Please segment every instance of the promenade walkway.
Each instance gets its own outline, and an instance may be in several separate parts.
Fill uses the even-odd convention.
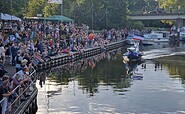
[[[11,77],[12,77],[16,72],[15,66],[10,65],[9,62],[9,57],[6,57],[5,68],[5,69],[8,73],[5,74]]]
[[[37,102],[35,96],[37,96],[37,89],[34,88],[37,87],[33,85],[35,84],[30,84],[32,89],[29,94],[30,96],[28,97],[23,101],[20,100],[20,102],[18,98],[17,101],[18,102],[21,104],[17,107],[11,107],[11,112],[8,113],[11,114],[18,114],[20,111],[20,114],[23,114],[23,111],[30,108],[30,106],[34,106],[31,108],[33,110],[29,112],[31,112],[35,113],[37,105],[36,104]],[[16,72],[15,66],[10,65],[9,62],[10,58],[8,57],[6,57],[5,68],[4,66],[5,70],[9,73],[4,74],[9,76],[12,77],[13,77]],[[29,106],[29,108],[26,107]],[[27,105],[30,104],[32,105]],[[29,86],[28,88],[30,88]],[[23,109],[25,110],[22,110]]]

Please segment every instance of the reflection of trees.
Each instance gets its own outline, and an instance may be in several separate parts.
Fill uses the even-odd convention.
[[[98,92],[98,87],[100,84],[104,86],[111,86],[114,90],[115,92],[120,91],[124,92],[125,91],[124,88],[128,88],[130,85],[130,78],[129,80],[127,76],[126,78],[126,70],[122,62],[122,59],[121,54],[115,54],[118,52],[112,52],[108,54],[112,57],[108,59],[103,59],[107,57],[107,54],[101,54],[94,57],[89,58],[85,60],[78,61],[78,62],[74,64],[70,64],[59,67],[54,69],[51,74],[50,77],[58,83],[62,84],[63,85],[68,85],[69,82],[75,79],[77,79],[80,87],[83,90],[91,96]]]
[[[115,60],[115,59],[108,61],[104,59],[104,60],[97,64],[97,65],[98,66],[93,69],[87,68],[84,72],[80,73],[82,74],[78,77],[79,85],[81,85],[82,89],[85,89],[88,93],[89,91],[91,96],[92,95],[97,92],[98,92],[97,88],[100,82],[101,83],[105,85],[103,86],[111,86],[113,87],[115,91],[119,89],[128,88],[130,85],[130,81],[127,77],[126,79],[126,70],[123,65],[122,60],[120,59]]]
[[[172,76],[170,77],[180,76],[180,77],[185,83],[185,72],[184,67],[185,69],[185,64],[183,63],[184,64],[180,63],[177,64],[177,62],[173,62],[171,63],[166,63],[162,65],[164,65],[167,70],[168,68],[169,74]]]
[[[185,84],[185,69],[184,71],[185,65],[185,61],[184,63],[185,57],[183,56],[174,56],[170,57],[167,57],[163,58],[160,60],[163,67],[168,70],[169,74],[170,74],[171,78],[176,78],[176,76],[180,77],[182,79],[182,83]]]
[[[83,87],[81,88],[92,94],[98,92],[97,88],[100,83],[104,84],[104,86],[112,86],[115,90],[117,89],[128,88],[130,85],[130,81],[127,77],[126,79],[126,71],[123,66],[123,63],[121,63],[121,60],[113,61],[112,60],[108,62],[109,61],[103,60],[102,62],[98,63],[97,67],[96,67],[93,69],[88,68],[83,72],[81,74],[78,78],[79,84],[80,85]]]

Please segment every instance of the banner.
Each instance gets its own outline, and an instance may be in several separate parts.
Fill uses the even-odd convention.
[[[62,0],[48,0],[48,3],[53,3],[58,4],[62,4]]]

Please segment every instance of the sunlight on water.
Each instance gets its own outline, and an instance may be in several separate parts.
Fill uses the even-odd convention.
[[[179,66],[174,62],[173,64],[169,63],[162,63],[152,60],[148,60],[144,63],[134,64],[123,64],[122,61],[121,53],[117,51],[117,52],[100,55],[93,58],[89,58],[86,60],[80,61],[79,63],[67,65],[57,69],[54,69],[49,75],[45,82],[41,88],[39,81],[37,81],[37,86],[39,91],[38,96],[38,110],[37,114],[178,114],[184,114],[185,100],[184,98],[185,94],[185,79],[184,66]],[[146,51],[147,58],[152,57],[168,55],[167,53],[170,52],[169,54],[180,53],[185,53],[183,52],[171,52],[167,48],[163,50],[154,50]],[[129,71],[131,75],[127,75],[128,71]],[[137,77],[143,77],[141,79]]]

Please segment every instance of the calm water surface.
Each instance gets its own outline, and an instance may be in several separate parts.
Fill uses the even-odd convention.
[[[39,90],[38,97],[38,109],[37,114],[142,114],[140,113],[149,114],[185,114],[185,87],[184,83],[185,77],[185,72],[184,70],[185,64],[176,64],[176,61],[168,62],[162,62],[154,61],[153,58],[163,55],[172,54],[178,52],[182,54],[184,52],[183,48],[184,44],[182,43],[172,48],[168,45],[164,44],[156,44],[159,48],[149,47],[145,47],[144,50],[147,59],[145,63],[127,65],[123,64],[121,56],[125,49],[119,49],[119,50],[106,53],[84,60],[78,62],[74,64],[70,63],[70,64],[49,70],[40,75],[44,75],[48,74],[44,83],[41,88],[39,81],[37,82],[37,86]],[[179,51],[172,51],[176,49]],[[134,75],[128,75],[128,73],[132,74]]]

